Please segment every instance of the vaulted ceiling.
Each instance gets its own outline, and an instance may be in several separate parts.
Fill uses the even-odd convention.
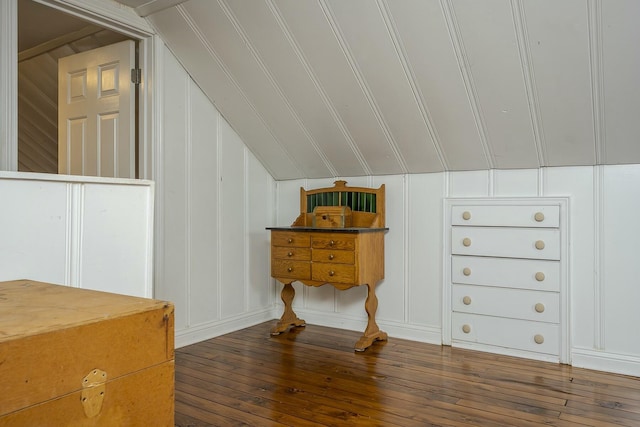
[[[308,178],[555,166],[640,163],[640,24],[640,0],[119,0],[146,17],[188,72],[275,179]]]

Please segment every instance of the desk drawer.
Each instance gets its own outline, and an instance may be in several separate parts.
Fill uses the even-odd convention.
[[[315,249],[328,249],[351,250],[351,251],[355,250],[355,238],[356,237],[342,234],[320,233],[313,235],[312,240],[311,247]]]
[[[513,228],[501,227],[463,227],[457,226],[452,228],[451,244],[452,248],[452,254],[488,256],[518,258],[560,260],[560,233],[558,229]]]
[[[351,284],[355,283],[355,265],[324,263],[314,262],[312,272],[312,280],[314,280],[329,283],[340,283]]]
[[[300,280],[307,280],[311,278],[311,263],[303,261],[296,261],[272,258],[271,265],[271,273],[272,277],[281,278],[288,278]]]
[[[315,262],[322,262],[342,264],[353,264],[355,261],[355,252],[346,250],[318,249],[313,249],[312,260]]]
[[[281,259],[285,259],[307,261],[311,260],[311,251],[309,247],[304,248],[294,247],[287,247],[271,246],[271,253],[273,258]]]
[[[306,233],[301,233],[285,231],[272,231],[271,236],[271,242],[272,246],[293,247],[310,247],[310,235]]]

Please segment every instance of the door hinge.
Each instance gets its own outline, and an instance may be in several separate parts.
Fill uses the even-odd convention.
[[[135,85],[141,84],[142,80],[142,75],[141,71],[143,71],[139,68],[133,68],[135,69],[131,69],[131,79],[132,83],[137,84]]]

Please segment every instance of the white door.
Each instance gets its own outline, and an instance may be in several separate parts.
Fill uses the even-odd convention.
[[[119,43],[66,57],[59,59],[58,70],[58,172],[62,174],[130,178],[135,178],[135,94],[130,71],[135,66],[135,44],[132,40]]]

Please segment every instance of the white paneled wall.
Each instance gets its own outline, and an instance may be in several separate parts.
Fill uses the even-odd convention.
[[[160,173],[161,179],[158,185],[157,238],[160,242],[156,268],[156,297],[173,301],[176,307],[176,346],[182,346],[273,318],[274,293],[268,265],[268,237],[265,228],[273,222],[274,181],[246,147],[224,119],[167,49],[162,50],[163,102]]]
[[[634,338],[634,328],[640,321],[640,311],[635,308],[635,301],[640,300],[640,289],[638,285],[636,240],[640,233],[640,223],[634,218],[640,209],[640,165],[621,166],[571,167],[516,170],[499,170],[346,178],[349,185],[378,186],[385,183],[387,195],[387,225],[390,229],[385,238],[385,279],[377,287],[379,302],[377,322],[391,336],[435,343],[441,343],[443,259],[443,199],[447,197],[500,197],[569,196],[569,268],[571,348],[572,365],[619,372],[640,376],[640,341]],[[294,306],[298,314],[310,323],[359,330],[367,326],[363,304],[366,292],[357,288],[340,292],[329,286],[303,289],[302,285],[297,285]],[[277,225],[289,225],[298,214],[298,187],[315,188],[331,185],[333,180],[316,180],[279,181],[277,196]]]
[[[390,229],[385,238],[386,278],[376,288],[380,302],[376,320],[391,337],[438,343],[442,342],[443,221],[443,199],[447,197],[569,197],[569,252],[571,356],[573,365],[640,375],[640,342],[629,335],[640,318],[632,303],[640,297],[640,290],[633,270],[637,262],[633,239],[640,234],[640,227],[633,214],[640,209],[640,165],[621,166],[571,167],[374,176],[345,178],[349,185],[376,187],[385,183],[387,195],[387,224]],[[163,51],[164,91],[161,158],[162,179],[158,186],[158,238],[163,242],[157,255],[156,296],[176,303],[176,343],[181,346],[280,316],[282,308],[279,296],[281,286],[269,278],[269,238],[264,226],[291,224],[299,212],[299,187],[312,188],[332,186],[334,179],[274,181],[167,49]],[[329,286],[314,288],[296,284],[295,311],[310,323],[362,331],[367,324],[363,303],[367,290],[359,287],[340,292]]]
[[[145,297],[153,297],[153,231],[154,185],[152,181],[13,172],[0,172],[0,281],[27,279],[102,291]]]

